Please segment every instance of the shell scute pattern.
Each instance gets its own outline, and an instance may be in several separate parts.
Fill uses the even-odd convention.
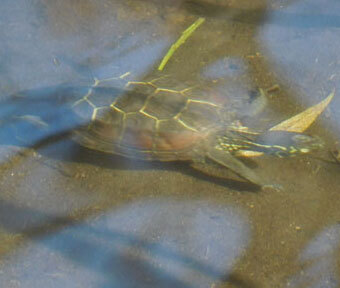
[[[170,119],[174,117],[184,109],[186,104],[187,100],[185,96],[179,92],[171,92],[164,90],[157,89],[143,109],[143,113],[144,112],[158,119],[159,120],[163,120]]]
[[[74,110],[83,120],[87,125],[76,131],[76,140],[84,146],[107,152],[145,159],[169,160],[188,158],[186,154],[201,138],[206,136],[206,131],[220,123],[223,106],[210,101],[211,95],[206,91],[199,90],[194,87],[186,87],[182,84],[171,83],[170,78],[164,77],[148,81],[128,81],[125,73],[120,77],[98,80],[89,88],[87,93],[73,105]],[[120,89],[123,80],[125,82],[124,89]],[[116,89],[116,81],[118,85],[119,89]]]
[[[128,81],[122,91],[122,97],[118,97],[115,102],[111,105],[127,113],[138,113],[144,107],[147,102],[148,98],[155,92],[156,88],[152,83],[148,82],[136,82]]]
[[[159,131],[156,140],[155,138],[156,146],[161,151],[179,151],[191,148],[199,139],[203,137],[203,134],[193,130],[184,128],[182,123],[174,120],[169,120],[167,121],[162,121],[159,125]]]
[[[220,123],[219,107],[213,104],[202,102],[198,102],[189,100],[186,107],[185,112],[184,110],[178,118],[190,129],[201,131],[208,129]]]
[[[129,146],[141,150],[148,150],[153,148],[153,141],[155,130],[156,120],[155,120],[140,113],[135,113],[128,116],[125,121],[123,129],[124,129],[124,133],[122,133],[121,138],[120,145],[127,147]]]

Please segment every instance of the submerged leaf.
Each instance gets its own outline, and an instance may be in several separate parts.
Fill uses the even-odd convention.
[[[281,131],[294,132],[301,133],[308,129],[311,125],[316,119],[325,109],[328,106],[335,94],[334,90],[329,96],[319,103],[294,116],[288,119],[269,129],[269,131]]]

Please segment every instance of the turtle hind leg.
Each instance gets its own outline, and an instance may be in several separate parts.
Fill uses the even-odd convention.
[[[190,163],[190,169],[188,173],[192,176],[196,178],[216,184],[234,190],[240,191],[257,192],[263,188],[248,181],[243,181],[245,180],[234,173],[218,164],[213,162],[212,160],[207,159],[204,163],[198,162],[194,162],[196,161]]]
[[[219,150],[213,147],[209,149],[206,153],[206,157],[213,161],[214,162],[230,170],[236,174],[240,177],[255,185],[262,187],[266,186],[266,184],[263,179],[255,173],[252,169],[248,167],[243,163],[235,157],[229,153],[225,151]]]

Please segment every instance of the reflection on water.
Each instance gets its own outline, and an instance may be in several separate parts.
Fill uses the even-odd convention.
[[[205,17],[206,21],[176,52],[165,67],[164,75],[173,77],[184,87],[198,86],[211,89],[215,95],[226,94],[244,124],[260,130],[268,128],[318,102],[339,86],[339,3],[335,1],[255,1],[179,0],[173,1],[107,0],[99,2],[87,1],[5,1],[0,3],[0,101],[0,192],[1,202],[0,222],[1,256],[0,283],[5,287],[71,287],[75,286],[100,287],[337,287],[339,271],[339,181],[339,163],[321,161],[311,157],[278,160],[262,157],[248,163],[260,174],[283,186],[283,190],[270,193],[233,190],[231,185],[204,177],[192,177],[192,172],[178,164],[144,163],[104,155],[80,148],[66,139],[70,132],[80,124],[70,111],[70,104],[86,93],[94,81],[132,72],[136,80],[153,77],[162,58],[181,33],[199,17]],[[327,145],[319,158],[331,159],[328,150],[339,147],[340,119],[337,92],[332,104],[310,132],[323,138]],[[259,88],[269,91],[264,102],[253,105]],[[122,93],[120,85],[99,88],[117,97]],[[23,149],[35,143],[41,143],[40,149]]]
[[[311,287],[339,287],[339,278],[336,274],[337,257],[335,253],[338,248],[340,239],[340,233],[339,225],[333,225],[320,232],[320,234],[314,239],[308,245],[301,253],[299,259],[304,268],[288,282],[288,287],[299,287],[310,283]]]
[[[240,212],[230,207],[215,206],[195,201],[191,202],[157,201],[137,202],[112,213],[108,212],[96,220],[87,221],[83,224],[73,225],[64,228],[60,224],[51,236],[43,236],[44,228],[39,233],[36,228],[27,228],[22,232],[31,239],[24,249],[20,249],[6,260],[6,265],[2,270],[1,284],[4,288],[9,283],[20,283],[20,287],[35,287],[45,285],[73,287],[79,285],[89,287],[208,287],[215,281],[221,280],[224,276],[229,274],[234,260],[243,250],[249,238],[249,228]],[[18,218],[22,217],[24,213],[19,213]]]

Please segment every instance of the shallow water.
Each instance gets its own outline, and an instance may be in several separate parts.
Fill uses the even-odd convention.
[[[340,197],[339,178],[340,166],[328,152],[339,147],[340,118],[338,90],[339,86],[340,4],[336,1],[220,1],[214,0],[134,1],[67,1],[1,1],[0,8],[0,74],[1,121],[0,142],[0,279],[1,287],[277,287],[339,287]],[[103,79],[132,72],[136,80],[153,76],[164,55],[185,29],[201,16],[206,20],[173,55],[162,73],[173,77],[184,86],[198,83],[206,85],[218,93],[226,93],[236,107],[240,108],[243,123],[257,129],[267,129],[317,103],[335,89],[337,93],[330,105],[307,132],[320,136],[326,143],[325,149],[312,156],[279,159],[268,156],[253,159],[250,164],[257,173],[283,189],[260,191],[245,183],[211,177],[194,170],[185,163],[136,161],[83,148],[64,136],[75,124],[64,103],[70,101],[60,88],[65,82],[77,88],[92,84],[95,79]],[[266,91],[266,101],[256,105],[245,106],[260,87]],[[31,145],[42,139],[49,139],[38,150]],[[24,118],[13,118],[13,113],[22,114]]]

